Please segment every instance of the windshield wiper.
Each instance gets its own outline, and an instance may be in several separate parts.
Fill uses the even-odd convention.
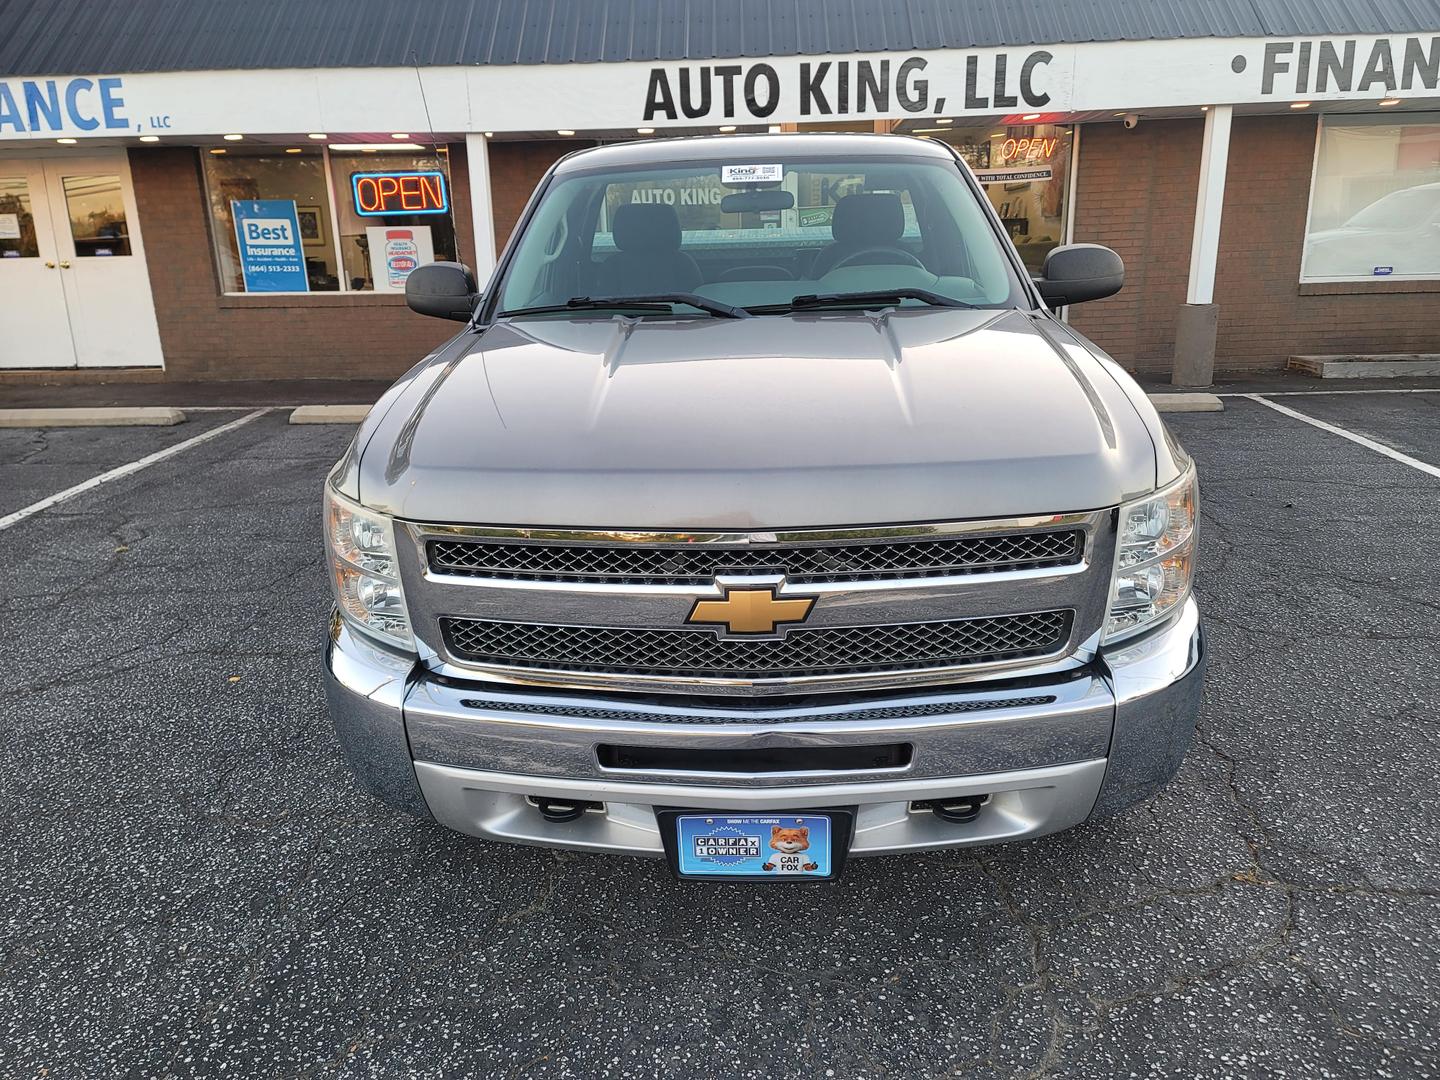
[[[670,309],[662,305],[682,303],[718,317],[729,318],[749,318],[751,313],[745,308],[714,301],[693,293],[674,292],[628,296],[592,297],[588,296],[572,297],[563,304],[532,307],[502,311],[497,314],[505,317],[522,315],[558,313],[570,311],[619,308],[669,314]]]
[[[803,294],[792,297],[788,303],[753,308],[757,312],[777,312],[835,307],[858,306],[894,306],[907,299],[920,301],[932,306],[954,308],[974,308],[971,304],[926,289],[905,287],[896,289],[828,294]]]

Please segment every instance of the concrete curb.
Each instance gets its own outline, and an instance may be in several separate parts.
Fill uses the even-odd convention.
[[[163,407],[92,407],[88,408],[46,408],[0,409],[0,428],[46,428],[136,426],[173,426],[187,421],[186,413],[178,409]]]
[[[290,414],[289,424],[358,424],[364,420],[372,406],[366,405],[310,405],[297,408]]]
[[[1225,409],[1224,404],[1218,396],[1208,393],[1154,393],[1147,395],[1158,412],[1219,412]]]

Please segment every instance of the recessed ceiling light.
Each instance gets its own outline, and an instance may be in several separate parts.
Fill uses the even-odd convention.
[[[487,131],[483,133],[486,138],[493,138],[495,132],[491,131]]]
[[[288,154],[297,154],[302,152],[300,148],[288,148],[284,151]]]
[[[1202,112],[1208,112],[1210,107],[1208,105],[1206,106],[1202,106],[1201,109]]]
[[[1038,113],[1030,113],[1022,116],[1022,121],[1034,121],[1040,119],[1042,114]]]
[[[783,129],[781,125],[777,124],[770,124],[766,130],[770,133],[781,133]]]
[[[411,137],[409,133],[392,133],[390,137],[397,140],[409,140]]]
[[[936,120],[937,125],[950,125],[954,123],[953,118],[944,118]]]
[[[152,135],[143,135],[139,137],[139,141],[149,143],[159,142],[159,136],[151,134]]]
[[[56,140],[58,144],[69,145],[73,145],[77,143],[77,139],[69,137],[63,137]]]
[[[1116,112],[1112,115],[1116,116],[1121,117],[1128,115],[1129,114],[1121,110],[1121,112]]]
[[[227,152],[225,148],[211,148],[209,151],[210,154],[215,155],[225,154]]]
[[[563,137],[575,136],[575,131],[568,129],[557,129],[556,134]]]
[[[323,140],[328,138],[327,133],[309,133],[307,138],[314,140]]]
[[[1310,107],[1311,103],[1307,101],[1305,102],[1293,102],[1289,105],[1291,109],[1302,109]]]
[[[651,127],[641,127],[636,129],[637,134],[646,135],[654,134],[655,129]]]
[[[426,148],[420,144],[412,143],[378,144],[358,143],[338,143],[329,145],[329,149],[339,151],[351,151],[374,152],[383,151],[422,150]]]
[[[717,129],[721,132],[734,132],[736,129],[736,125],[722,125]]]
[[[222,137],[227,141],[238,141],[243,139],[243,135],[239,134],[226,134]]]
[[[1400,99],[1390,98],[1379,101],[1379,105],[1383,107],[1388,107],[1397,105],[1401,103]]]

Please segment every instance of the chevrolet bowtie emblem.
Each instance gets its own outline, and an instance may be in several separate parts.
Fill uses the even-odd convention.
[[[743,589],[733,588],[727,590],[723,600],[698,600],[686,621],[693,623],[722,624],[730,634],[772,634],[778,624],[802,622],[806,619],[815,602],[814,598],[777,599],[774,588]]]

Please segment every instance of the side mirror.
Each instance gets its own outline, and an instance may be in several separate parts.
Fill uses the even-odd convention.
[[[1053,308],[1108,297],[1120,291],[1124,283],[1124,269],[1122,260],[1113,250],[1097,244],[1074,244],[1054,248],[1046,255],[1040,277],[1034,280],[1044,300]]]
[[[405,296],[408,307],[421,315],[469,322],[479,298],[475,279],[470,269],[462,264],[442,261],[423,265],[411,272],[405,282]]]

